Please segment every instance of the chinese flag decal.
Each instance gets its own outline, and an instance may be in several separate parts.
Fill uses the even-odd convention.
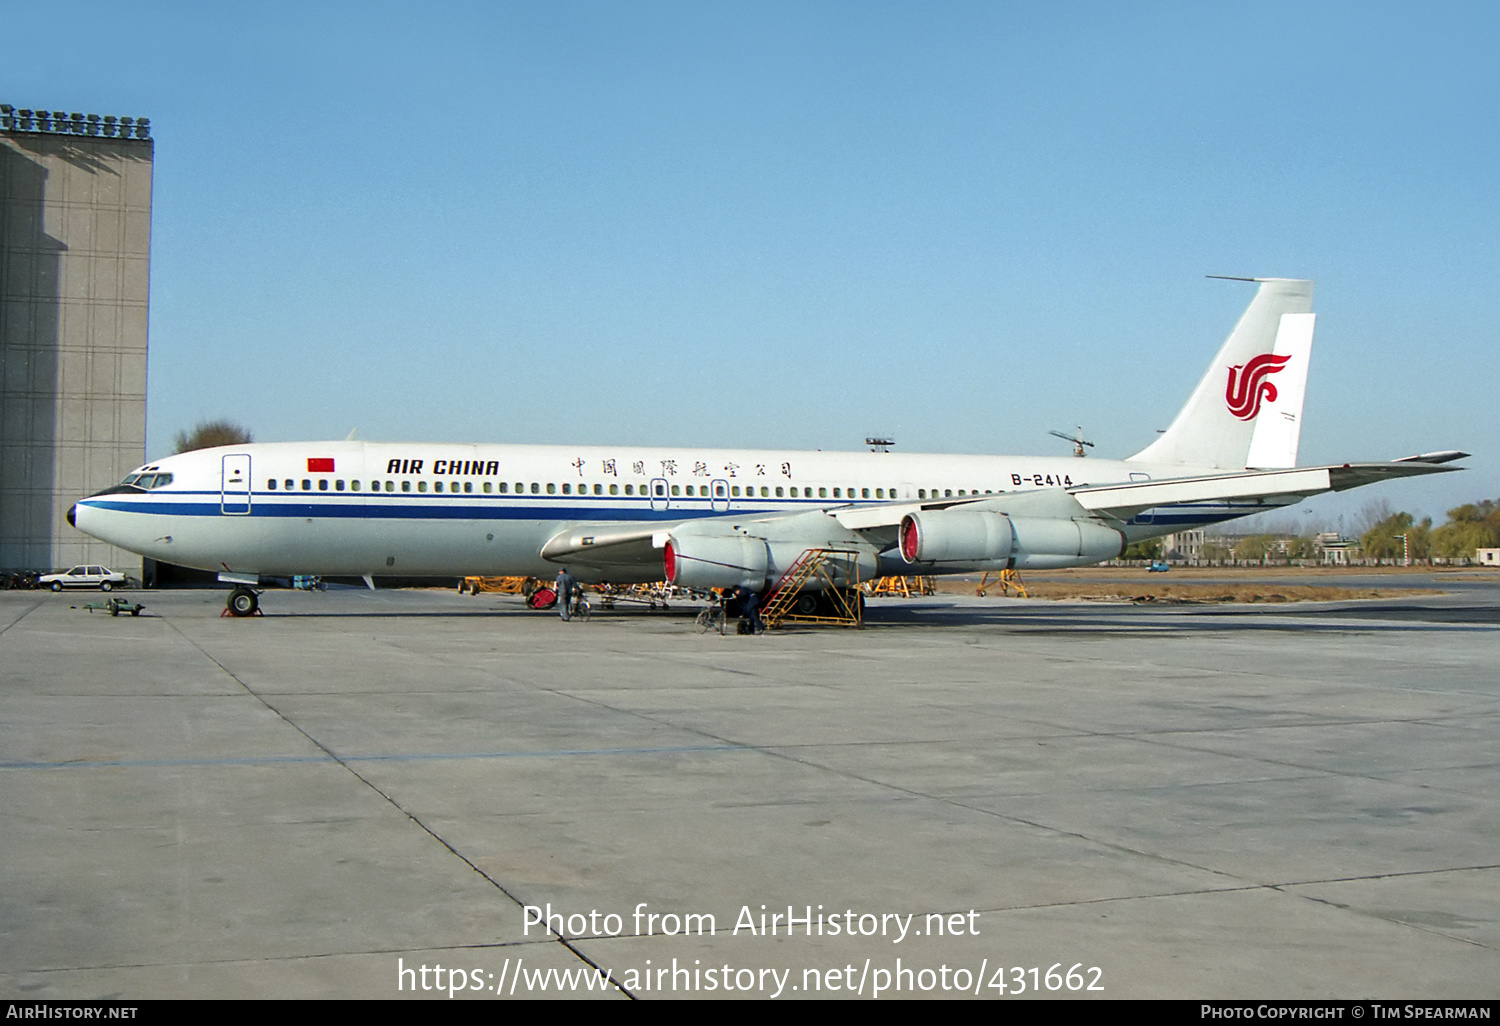
[[[335,462],[333,458],[307,458],[307,472],[312,473],[333,473],[335,470]]]

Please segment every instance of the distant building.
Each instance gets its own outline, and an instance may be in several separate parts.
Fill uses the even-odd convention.
[[[88,562],[138,574],[140,558],[90,538],[68,526],[65,515],[74,500],[116,483],[145,460],[147,325],[152,185],[154,147],[147,120],[17,109],[0,103],[0,569],[54,569]]]
[[[1480,548],[1476,550],[1476,560],[1482,565],[1500,567],[1500,548]]]
[[[1321,555],[1321,562],[1330,565],[1350,565],[1353,554],[1358,551],[1358,541],[1343,538],[1338,532],[1322,532],[1315,536],[1315,544]]]
[[[1193,564],[1201,562],[1205,535],[1204,529],[1194,529],[1165,535],[1161,539],[1162,558],[1171,561],[1181,561]]]

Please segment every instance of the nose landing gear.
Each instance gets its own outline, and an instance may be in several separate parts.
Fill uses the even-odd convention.
[[[248,617],[259,614],[258,594],[248,586],[240,585],[231,590],[226,601],[226,608],[220,616]]]

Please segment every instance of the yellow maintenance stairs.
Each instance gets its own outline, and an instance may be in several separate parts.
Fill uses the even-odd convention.
[[[858,555],[854,550],[820,549],[807,550],[788,568],[768,595],[759,613],[768,630],[787,624],[825,624],[862,627],[863,594],[860,589]],[[836,574],[841,574],[846,583],[842,586],[836,585]]]
[[[1020,598],[1029,598],[1027,590],[1014,569],[1007,569],[997,573],[995,582],[991,580],[992,571],[986,571],[983,575],[979,584],[976,588],[976,596],[985,598],[988,588],[997,583],[1001,586],[1003,596],[1008,597],[1013,587]]]

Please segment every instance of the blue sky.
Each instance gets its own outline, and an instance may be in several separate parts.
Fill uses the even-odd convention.
[[[1048,431],[1082,424],[1102,457],[1131,454],[1171,420],[1247,302],[1252,286],[1205,279],[1206,274],[1314,277],[1319,318],[1302,443],[1302,462],[1384,458],[1451,446],[1475,452],[1466,474],[1372,488],[1308,505],[1327,519],[1377,500],[1437,517],[1458,502],[1500,495],[1495,406],[1500,370],[1500,80],[1494,55],[1500,8],[1487,4],[970,3],[92,4],[61,1],[39,14],[36,45],[8,49],[1,99],[18,106],[149,117],[156,137],[148,452],[167,453],[174,433],[203,418],[236,418],[264,441],[347,436],[393,439],[852,448],[869,432],[891,432],[903,451],[1055,453]]]

